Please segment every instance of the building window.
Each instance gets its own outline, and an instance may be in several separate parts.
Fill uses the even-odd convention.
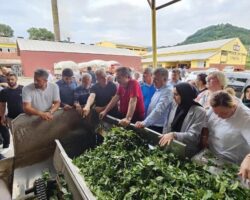
[[[228,54],[228,52],[223,50],[221,51],[221,55],[227,56]]]

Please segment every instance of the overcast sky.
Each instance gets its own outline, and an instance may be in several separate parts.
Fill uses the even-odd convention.
[[[71,41],[88,43],[95,43],[101,41],[110,41],[122,43],[147,46],[151,46],[151,12],[147,0],[58,0],[59,16],[61,32],[61,39],[71,38]],[[167,45],[172,45],[184,41],[186,37],[200,29],[210,25],[215,25],[223,23],[229,23],[238,26],[250,29],[250,0],[183,0],[175,4],[157,11],[157,42],[158,46]],[[14,31],[15,36],[29,37],[26,31],[29,27],[46,28],[53,31],[53,26],[51,10],[51,0],[0,0],[0,23],[10,25]],[[158,5],[170,1],[168,0],[156,0]]]

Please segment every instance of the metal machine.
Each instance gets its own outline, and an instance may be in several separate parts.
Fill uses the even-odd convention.
[[[93,112],[90,118],[84,120],[75,110],[67,111],[60,110],[56,112],[52,121],[44,121],[35,116],[28,116],[24,114],[17,117],[12,123],[13,129],[14,157],[6,159],[0,161],[0,178],[5,182],[12,194],[12,199],[27,199],[26,190],[33,187],[36,180],[37,180],[41,177],[44,170],[49,171],[52,175],[63,174],[74,199],[95,199],[94,195],[90,191],[85,182],[83,177],[79,174],[79,169],[72,164],[72,159],[81,154],[87,149],[92,148],[97,145],[97,134],[103,130],[108,128],[119,122],[117,118],[108,117],[100,123],[97,116]],[[148,143],[152,145],[158,144],[160,134],[149,129],[136,129],[132,123],[128,128],[133,129],[143,137],[147,139]],[[174,142],[171,150],[183,155],[186,146],[176,141]]]

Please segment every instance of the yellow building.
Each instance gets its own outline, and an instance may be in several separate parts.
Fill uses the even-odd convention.
[[[16,52],[17,48],[15,39],[13,38],[4,37],[0,37],[0,53],[3,52],[3,53],[6,52],[12,53]]]
[[[210,68],[214,67],[222,69],[226,66],[233,66],[237,69],[244,69],[246,63],[247,51],[241,41],[237,38],[229,38],[231,39],[226,39],[214,41],[192,44],[176,46],[166,48],[162,48],[157,50],[157,55],[158,53],[157,60],[158,66],[167,68],[174,67],[187,66],[187,67],[199,69],[204,68]],[[152,66],[152,52],[151,52],[142,57],[144,58],[142,60],[143,67]]]
[[[138,46],[132,45],[122,44],[116,43],[105,41],[101,42],[95,44],[98,46],[100,46],[107,47],[116,48],[127,49],[133,51],[138,55],[142,56],[146,54],[147,52],[147,48],[145,47]]]

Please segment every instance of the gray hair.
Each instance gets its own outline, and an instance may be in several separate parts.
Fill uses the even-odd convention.
[[[126,76],[130,78],[131,78],[131,69],[127,67],[119,67],[118,69],[117,67],[116,73],[120,73],[120,75],[125,77]]]
[[[146,67],[143,71],[143,73],[151,74],[152,76],[153,72],[153,68],[151,67]]]
[[[92,80],[92,76],[88,73],[83,73],[82,76],[82,80],[85,78],[87,78],[91,80]]]
[[[48,77],[49,75],[47,71],[43,69],[37,69],[36,71],[35,69],[34,76],[37,77],[42,77],[47,80],[48,80]]]
[[[221,89],[225,89],[227,85],[227,79],[224,73],[220,71],[212,71],[214,72],[210,72],[207,77],[208,79],[208,76],[212,76],[217,78],[221,87],[223,88]]]
[[[168,78],[168,70],[164,68],[160,67],[158,68],[156,68],[153,73],[154,75],[158,74],[162,75],[160,76],[163,77],[165,81],[166,80],[167,82]]]
[[[105,72],[104,68],[100,68],[95,71],[96,76],[100,76],[106,78],[107,76],[106,72]]]

